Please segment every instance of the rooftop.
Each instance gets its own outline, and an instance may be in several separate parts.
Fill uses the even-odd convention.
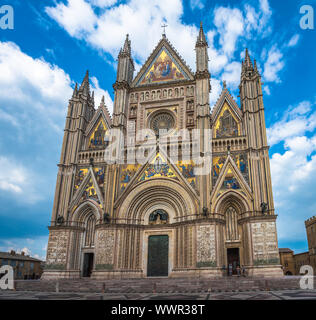
[[[293,250],[292,250],[288,248],[279,248],[279,252],[282,253],[293,253]]]
[[[23,253],[23,250],[21,254],[14,252],[16,251],[11,250],[11,252],[0,252],[0,259],[5,259],[29,261],[37,262],[41,262],[43,261],[38,259],[28,256],[30,255],[25,255],[24,251]]]

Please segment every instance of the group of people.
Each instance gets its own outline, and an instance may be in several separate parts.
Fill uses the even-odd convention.
[[[228,268],[224,265],[223,264],[222,270],[224,275],[227,274],[228,276],[232,276],[233,274],[234,269],[232,264],[230,264],[229,263]],[[246,270],[244,266],[237,265],[235,270],[237,274],[238,277],[242,276],[246,276]]]

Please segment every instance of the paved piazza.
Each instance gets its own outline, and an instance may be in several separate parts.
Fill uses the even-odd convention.
[[[0,290],[0,300],[316,300],[316,290],[294,290],[272,291],[265,291],[235,292],[216,292],[200,293],[196,292],[192,293],[169,293],[165,294],[141,293],[111,294],[103,294],[97,293],[93,294],[89,293],[67,293],[41,292],[19,291],[6,291]]]

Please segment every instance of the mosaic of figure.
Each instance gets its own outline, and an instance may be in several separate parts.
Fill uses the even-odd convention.
[[[108,142],[106,138],[106,132],[107,130],[105,125],[103,121],[100,121],[98,125],[96,130],[93,133],[90,138],[89,144],[89,148],[95,148],[106,147]]]
[[[153,64],[141,82],[141,84],[155,83],[160,82],[174,80],[179,80],[184,79],[184,75],[183,74],[172,60],[165,50],[163,50]]]
[[[138,170],[140,166],[141,165],[125,165],[122,170],[121,176],[120,179],[120,191],[123,192],[128,184],[134,176],[135,174]]]
[[[84,179],[84,178],[88,172],[88,168],[82,168],[78,169],[75,179],[74,188],[74,192],[78,189]],[[103,188],[104,184],[104,168],[100,167],[95,167],[97,168],[93,168],[97,182],[101,190]]]
[[[74,187],[74,191],[76,191],[79,187],[84,179],[84,178],[88,171],[88,168],[80,168],[82,169],[78,169],[77,172],[75,179]]]
[[[92,180],[91,178],[90,180],[87,184],[85,189],[82,195],[81,200],[92,199],[98,202],[99,204],[99,200]]]
[[[151,213],[149,217],[149,223],[166,223],[168,220],[168,214],[165,210],[159,209]]]
[[[103,188],[104,184],[104,168],[94,168],[95,176],[98,184],[101,190]]]
[[[241,153],[239,154],[231,154],[231,156],[235,162],[238,168],[244,177],[247,182],[249,181],[247,158],[246,154]],[[213,179],[213,185],[216,185],[215,184],[228,155],[219,155],[221,156],[217,156],[213,157],[212,175]]]
[[[220,125],[219,127],[216,131],[216,138],[231,137],[239,136],[238,135],[238,128],[237,123],[231,114],[228,110],[226,110],[223,115],[220,119]]]
[[[154,177],[163,177],[176,178],[175,174],[174,173],[171,169],[169,165],[162,159],[160,155],[157,155],[153,163],[149,164],[142,176],[141,175],[140,181],[144,181]]]
[[[233,174],[232,170],[229,168],[228,170],[225,178],[222,185],[221,190],[225,190],[234,189],[234,190],[241,189],[240,185],[238,181],[234,175]]]
[[[223,166],[226,160],[226,158],[225,156],[222,156],[218,157],[214,157],[213,160],[213,167],[212,169],[213,177],[218,178],[218,177]]]
[[[180,161],[176,164],[179,169],[181,173],[188,181],[192,188],[196,189],[196,177],[194,171],[194,165],[192,162],[188,163],[182,162],[184,161]]]

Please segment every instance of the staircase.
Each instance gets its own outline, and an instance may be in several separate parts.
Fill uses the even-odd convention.
[[[111,294],[124,293],[191,293],[214,292],[236,292],[259,291],[272,291],[300,289],[300,276],[286,276],[282,278],[253,278],[235,277],[211,279],[181,278],[157,278],[135,279],[113,280],[70,279],[50,280],[15,280],[15,290],[20,291],[53,292],[76,292],[99,293],[107,293]],[[316,277],[314,277],[314,288],[316,283]]]

